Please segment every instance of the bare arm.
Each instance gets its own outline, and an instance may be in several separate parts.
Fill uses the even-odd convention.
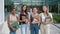
[[[54,23],[53,22],[53,17],[51,13],[50,12],[50,17],[51,17],[49,21],[47,22],[50,24]]]
[[[39,19],[38,23],[41,24],[41,18],[38,14],[38,21]]]
[[[16,28],[13,28],[10,23],[11,23],[10,20],[10,16],[8,16],[8,20],[7,21],[8,27],[12,29],[14,31],[16,31]]]
[[[7,24],[10,26],[10,16],[8,16]]]
[[[52,18],[47,22],[43,22],[41,23],[46,25],[47,24],[52,24],[53,23],[53,19]]]
[[[15,16],[17,17],[17,21],[20,22],[20,17],[19,16]]]
[[[21,22],[23,21],[21,20],[20,19],[20,14],[18,17],[18,21]]]
[[[48,23],[48,24],[52,24],[53,22],[53,18],[50,18],[49,22]]]

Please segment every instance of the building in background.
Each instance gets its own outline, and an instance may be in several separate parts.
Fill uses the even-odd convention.
[[[16,8],[16,13],[19,13],[21,8],[21,5],[26,4],[28,6],[28,12],[30,8],[32,8],[33,6],[36,6],[39,9],[39,14],[41,12],[41,7],[42,7],[42,5],[47,5],[48,6],[50,12],[52,12],[52,13],[58,13],[59,14],[60,13],[60,8],[59,8],[60,7],[60,3],[59,2],[60,2],[60,0],[4,0],[5,5],[4,5],[6,10],[7,9],[7,11],[5,11],[5,16],[10,13],[9,12],[11,12],[11,8],[15,7]],[[8,12],[8,13],[7,13]]]

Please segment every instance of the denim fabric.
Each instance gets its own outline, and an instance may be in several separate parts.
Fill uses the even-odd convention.
[[[27,24],[21,24],[20,26],[21,34],[27,34]]]
[[[31,34],[39,34],[39,28],[38,24],[31,24],[30,26]]]
[[[12,31],[11,31],[10,30],[10,34],[16,34],[15,30],[14,32]]]

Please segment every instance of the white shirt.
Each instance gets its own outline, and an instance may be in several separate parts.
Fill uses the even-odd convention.
[[[43,13],[40,13],[40,15],[43,23],[44,21],[45,23],[45,19],[46,15],[45,17]],[[52,13],[49,13],[49,15],[52,19],[53,18],[52,15]]]

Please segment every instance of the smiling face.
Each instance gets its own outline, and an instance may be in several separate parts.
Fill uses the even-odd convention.
[[[33,13],[37,13],[37,11],[38,11],[36,7],[33,8]]]
[[[16,10],[14,8],[12,11],[12,14],[15,14],[16,12]]]
[[[44,13],[48,16],[49,16],[49,12],[47,6],[43,6],[42,9]]]
[[[26,6],[23,6],[23,11],[25,11],[27,9]]]
[[[43,6],[42,9],[45,13],[47,11],[47,7],[45,6]]]

